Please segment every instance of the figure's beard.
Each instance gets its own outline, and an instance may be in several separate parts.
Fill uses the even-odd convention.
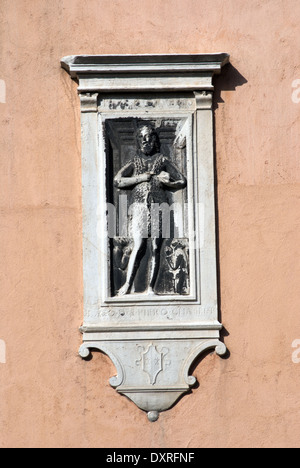
[[[155,149],[153,145],[149,144],[144,144],[146,145],[141,145],[141,151],[144,155],[149,156],[153,155],[155,153]]]

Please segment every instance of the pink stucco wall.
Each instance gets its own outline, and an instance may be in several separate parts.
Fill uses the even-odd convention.
[[[299,0],[7,0],[0,2],[0,80],[4,81],[0,103],[1,143],[0,172],[0,239],[1,251],[0,274],[0,339],[6,343],[6,363],[0,363],[0,447],[236,447],[300,447],[300,365],[292,362],[292,341],[300,339],[299,260],[300,193],[299,139],[300,129],[300,103],[292,101],[293,81],[300,79]],[[95,353],[92,361],[86,363],[76,354],[82,340],[78,330],[82,320],[82,269],[80,120],[76,85],[60,67],[60,57],[73,54],[132,53],[204,53],[230,52],[232,65],[216,82],[216,149],[218,184],[219,246],[222,321],[228,333],[224,340],[230,351],[230,359],[223,360],[213,354],[207,356],[194,371],[201,385],[154,424],[148,423],[144,414],[110,387],[108,380],[116,371],[107,356]]]

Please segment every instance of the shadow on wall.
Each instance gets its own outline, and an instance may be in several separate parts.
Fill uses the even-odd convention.
[[[222,74],[215,77],[215,84],[213,109],[214,111],[219,108],[219,103],[225,103],[221,96],[222,91],[236,91],[238,87],[242,86],[248,83],[248,80],[230,63],[222,69]],[[219,319],[222,324],[222,308],[221,285],[222,280],[221,277],[220,264],[219,223],[218,182],[218,175],[217,166],[215,162],[215,185],[216,207],[215,213],[216,215],[216,227],[217,271],[218,293],[218,301]],[[224,326],[221,332],[221,341],[225,342],[224,338],[230,335]],[[214,126],[214,151],[216,156],[216,129]],[[196,361],[192,370],[195,370],[201,361]],[[226,355],[222,358],[228,359],[230,356],[230,352],[228,349]],[[202,355],[199,360],[203,359]]]
[[[246,78],[242,74],[241,76],[240,72],[230,63],[224,67],[221,75],[215,76],[215,80],[214,84],[215,88],[214,93],[214,110],[218,108],[218,103],[225,103],[221,96],[222,91],[235,91],[237,87],[242,86],[248,82]]]

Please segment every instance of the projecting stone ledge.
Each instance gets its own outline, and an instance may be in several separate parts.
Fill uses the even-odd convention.
[[[213,90],[212,79],[215,74],[220,74],[223,66],[229,63],[230,56],[224,52],[215,54],[196,54],[190,55],[186,54],[148,55],[85,55],[64,57],[61,61],[61,66],[75,79],[79,80],[79,92],[114,91],[162,91],[172,91],[179,90],[183,91],[208,90]]]

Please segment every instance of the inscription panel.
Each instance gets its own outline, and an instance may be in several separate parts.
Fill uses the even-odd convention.
[[[185,110],[193,111],[197,108],[193,94],[187,94],[186,96],[182,95],[164,95],[159,97],[153,98],[153,95],[136,95],[133,97],[130,95],[120,98],[120,96],[112,95],[103,97],[103,96],[100,97],[98,106],[99,112],[128,112],[132,111],[139,112],[147,112],[155,110],[158,111],[187,111]]]
[[[86,323],[93,323],[106,322],[117,323],[147,323],[155,321],[159,323],[175,321],[187,321],[212,320],[212,321],[216,320],[217,314],[217,305],[207,305],[203,306],[199,305],[195,306],[185,305],[171,305],[143,306],[135,305],[133,306],[127,306],[108,308],[102,308],[98,310],[90,311],[86,315]]]

